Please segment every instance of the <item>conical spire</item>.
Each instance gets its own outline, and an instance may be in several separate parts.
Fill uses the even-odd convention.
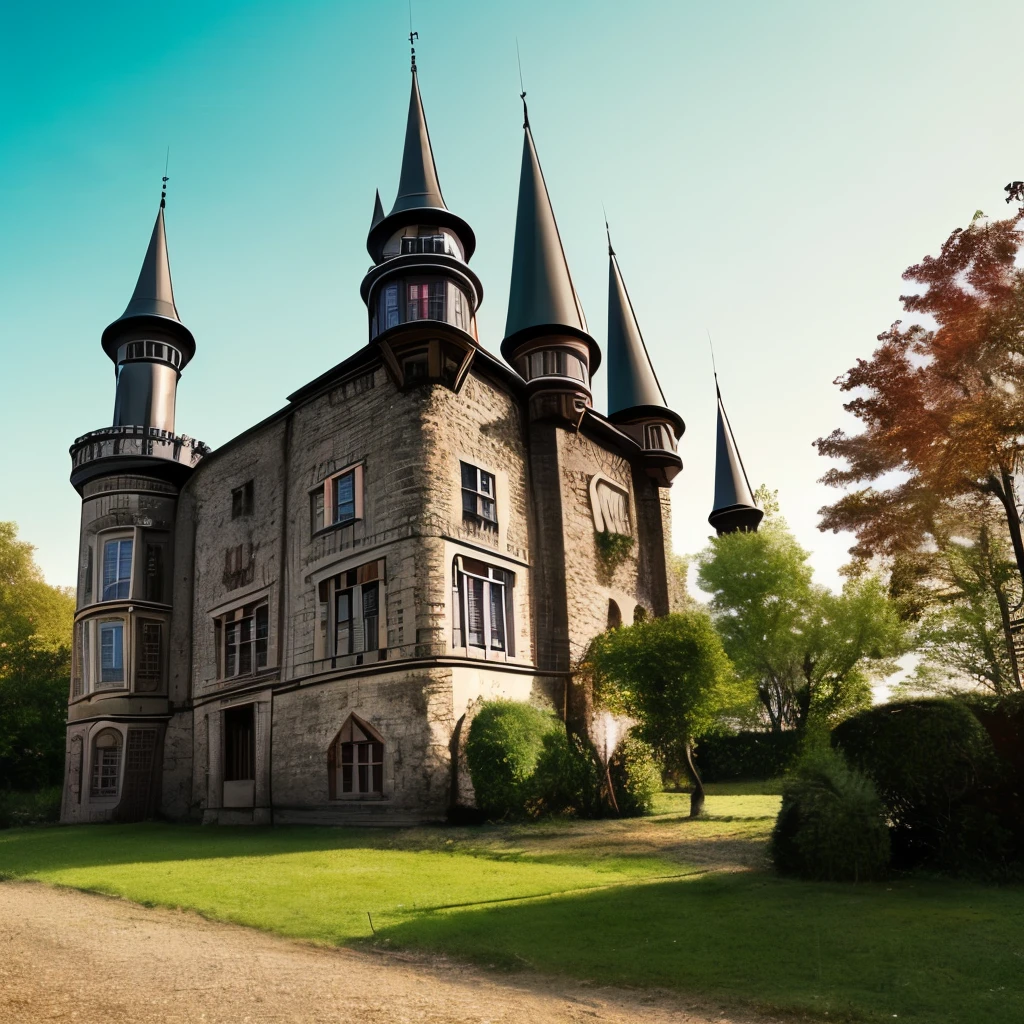
[[[581,336],[591,344],[592,352],[590,370],[592,376],[600,361],[600,350],[589,334],[584,314],[572,281],[546,184],[536,150],[529,122],[527,117],[524,122],[524,140],[508,311],[502,353],[508,361],[515,344],[530,337],[552,332]]]
[[[182,343],[182,366],[194,355],[195,341],[190,331],[182,324],[175,306],[165,230],[163,201],[158,212],[149,244],[132,298],[121,317],[106,328],[102,337],[103,349],[115,360],[119,338],[128,330],[155,327],[171,333]]]
[[[718,406],[717,421],[717,448],[714,505],[708,521],[719,534],[734,532],[738,530],[756,531],[764,513],[757,505],[726,413],[716,378],[716,390]]]
[[[378,217],[376,208],[367,241],[367,248],[374,261],[380,261],[382,248],[391,234],[410,224],[421,223],[447,226],[454,230],[463,244],[467,262],[475,249],[475,237],[471,228],[463,219],[447,210],[440,187],[419,86],[417,69],[414,58],[411,70],[411,92],[398,194],[391,210],[387,215]]]
[[[401,172],[397,198],[389,216],[407,210],[430,208],[447,210],[440,188],[419,87],[417,70],[413,64],[410,101]]]
[[[647,413],[669,418],[678,422],[677,436],[682,430],[681,419],[667,405],[644,342],[609,236],[608,349],[609,368],[608,393],[608,411],[610,419],[636,418],[638,414]]]
[[[371,230],[379,224],[385,217],[381,201],[379,189],[375,193],[375,197],[374,208],[371,221]]]

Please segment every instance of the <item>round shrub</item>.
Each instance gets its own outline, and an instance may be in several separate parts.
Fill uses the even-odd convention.
[[[661,769],[652,747],[628,732],[615,749],[609,762],[609,773],[619,814],[624,817],[642,816],[652,813],[655,796],[662,790],[662,778]]]
[[[529,810],[542,813],[569,813],[588,818],[601,816],[604,810],[601,792],[602,771],[592,751],[577,737],[560,728],[543,736],[542,746],[533,776],[534,804]]]
[[[532,777],[546,735],[564,728],[553,715],[525,703],[505,700],[483,702],[471,724],[466,744],[466,759],[475,793],[477,806],[491,819],[523,816],[533,794]]]
[[[884,877],[890,860],[890,842],[882,802],[870,780],[845,762],[841,754],[824,746],[817,746],[803,754],[784,786],[782,805],[771,839],[770,856],[779,873],[814,880],[841,881],[866,881]]]
[[[973,800],[993,776],[995,763],[992,740],[975,715],[961,702],[950,699],[923,699],[878,705],[847,719],[832,731],[832,744],[843,752],[851,764],[866,774],[874,783],[886,807],[892,830],[894,862],[898,867],[911,867],[927,859],[945,859],[943,848],[956,832],[958,846],[962,846],[963,830],[956,828],[965,802]]]

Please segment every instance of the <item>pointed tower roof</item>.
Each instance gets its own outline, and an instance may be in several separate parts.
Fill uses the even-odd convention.
[[[515,347],[529,338],[551,333],[559,333],[578,336],[589,343],[591,350],[590,374],[596,372],[601,360],[600,349],[589,333],[584,313],[572,281],[548,191],[535,146],[524,100],[524,140],[507,320],[501,351],[506,361],[511,361]]]
[[[106,328],[101,339],[102,346],[111,359],[116,361],[117,348],[121,338],[129,331],[143,332],[148,328],[154,328],[173,335],[182,349],[182,368],[195,354],[195,341],[193,335],[181,321],[175,306],[166,238],[163,199],[161,201],[150,241],[133,295],[123,314]]]
[[[717,418],[717,447],[714,504],[708,521],[719,534],[728,533],[739,530],[756,531],[764,513],[757,505],[726,413],[716,376],[716,390],[718,407]]]
[[[374,208],[371,221],[371,230],[384,219],[384,213],[380,197],[379,188],[375,193],[375,197]]]
[[[607,348],[609,365],[608,386],[608,414],[611,421],[631,421],[648,416],[666,418],[673,422],[678,440],[685,428],[681,417],[668,407],[648,353],[621,272],[609,235],[608,253],[609,257],[608,332]]]
[[[419,222],[451,227],[465,246],[467,262],[475,249],[475,236],[468,223],[447,209],[440,187],[419,86],[417,68],[413,61],[410,101],[398,194],[390,212],[378,220],[375,214],[367,242],[367,248],[374,260],[379,261],[382,246],[393,233],[405,226]]]

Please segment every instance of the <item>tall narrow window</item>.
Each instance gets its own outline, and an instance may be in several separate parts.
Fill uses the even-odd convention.
[[[310,494],[311,502],[311,526],[314,534],[326,528],[347,525],[362,517],[362,509],[363,465],[358,465],[330,476]]]
[[[124,683],[123,642],[123,635],[124,629],[122,621],[100,623],[100,655],[101,667],[100,682],[104,685],[119,685]]]
[[[331,659],[332,667],[337,667],[336,659],[354,655],[361,656],[371,652],[382,651],[379,660],[387,655],[381,644],[382,623],[381,618],[385,604],[385,559],[377,559],[320,581],[317,586],[320,629],[315,642],[315,660]]]
[[[502,654],[514,654],[512,639],[513,635],[511,593],[514,577],[512,573],[460,555],[456,560],[453,569],[455,584],[453,596],[456,604],[453,620],[455,625],[454,647],[473,647]]]
[[[385,286],[383,293],[383,311],[382,320],[385,329],[398,326],[401,321],[399,306],[398,286],[396,282]]]
[[[336,524],[353,520],[355,516],[355,475],[353,471],[337,477],[333,480],[332,522]]]
[[[253,514],[254,505],[254,480],[249,480],[241,486],[233,489],[231,493],[232,505],[232,519]]]
[[[230,708],[224,712],[224,781],[247,781],[255,779],[254,708],[253,704]]]
[[[352,653],[352,589],[346,589],[335,592],[334,652],[335,656]]]
[[[269,612],[267,602],[251,604],[238,609],[217,621],[219,641],[223,646],[221,657],[224,678],[251,674],[266,667],[268,663],[269,629]]]
[[[120,732],[113,729],[104,729],[96,737],[93,744],[91,796],[96,797],[112,797],[117,795],[119,786],[122,744]]]
[[[144,547],[144,583],[143,587],[145,600],[160,603],[168,603],[168,598],[165,592],[165,576],[166,542],[150,540],[147,536]]]
[[[140,620],[137,624],[135,689],[142,692],[151,692],[159,689],[162,679],[162,650],[163,622],[151,620]]]
[[[464,517],[481,524],[486,528],[497,529],[497,521],[495,495],[495,478],[492,474],[465,462],[461,462],[462,507]]]
[[[83,603],[87,604],[92,603],[94,566],[93,563],[93,548],[91,543],[88,543],[86,553],[86,563],[84,585],[84,599]]]
[[[130,595],[130,587],[133,543],[131,539],[119,539],[105,542],[104,548],[102,600],[127,599]]]
[[[362,585],[363,650],[368,651],[376,651],[379,646],[379,612],[378,607],[379,587],[377,582],[373,582]]]

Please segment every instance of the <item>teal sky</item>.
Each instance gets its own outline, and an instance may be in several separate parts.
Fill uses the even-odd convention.
[[[847,421],[832,379],[873,349],[875,336],[899,315],[900,274],[980,209],[1003,216],[1002,185],[1024,175],[1020,103],[1019,5],[1006,2],[729,3],[413,0],[422,88],[445,201],[474,226],[479,245],[473,264],[485,287],[480,340],[496,353],[504,326],[521,146],[517,35],[534,131],[574,278],[595,337],[605,341],[607,269],[601,207],[605,205],[632,300],[670,404],[686,419],[683,472],[673,487],[675,547],[696,552],[708,537],[714,461],[714,393],[706,331],[713,333],[723,393],[752,482],[769,482],[825,582],[835,584],[850,539],[817,533],[817,509],[833,496],[815,481],[827,469],[810,442]],[[111,422],[115,381],[98,339],[130,298],[155,214],[166,147],[170,146],[168,230],[178,309],[199,347],[179,386],[177,428],[215,447],[283,405],[286,395],[366,343],[366,318],[357,288],[369,262],[364,246],[376,186],[388,208],[396,191],[408,96],[408,3],[189,1],[160,5],[110,0],[103,4],[7,4],[0,15],[0,412],[0,518],[17,520],[51,583],[74,579],[79,511],[66,449],[76,436]],[[598,373],[594,404],[604,410],[605,378]]]

